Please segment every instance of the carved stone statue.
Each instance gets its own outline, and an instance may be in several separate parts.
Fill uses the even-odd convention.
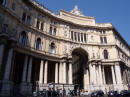
[[[75,5],[74,9],[70,12],[77,15],[79,15],[84,16],[80,10],[79,10],[77,5]]]

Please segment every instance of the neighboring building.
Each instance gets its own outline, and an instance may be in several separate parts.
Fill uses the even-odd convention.
[[[85,16],[79,11],[77,5],[71,12],[67,12],[62,10],[61,9],[59,15],[52,12],[40,4],[33,0],[1,0],[0,3],[0,95],[5,96],[12,95],[18,93],[26,94],[30,94],[37,89],[41,90],[48,88],[49,83],[55,84],[55,89],[59,89],[63,88],[68,89],[68,88],[73,89],[76,85],[80,89],[84,89],[90,92],[101,89],[105,92],[112,90],[117,90],[128,89],[130,82],[130,47],[127,43],[113,26],[111,23],[96,23],[94,17]]]

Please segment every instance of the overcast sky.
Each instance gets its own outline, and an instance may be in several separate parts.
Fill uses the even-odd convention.
[[[99,23],[103,23],[108,22],[112,23],[127,42],[130,46],[130,0],[36,0],[38,1],[44,5],[47,8],[52,11],[56,13],[58,13],[59,10],[62,9],[66,11],[71,11],[74,7],[76,4],[78,7],[85,16],[91,16],[96,18],[96,22]]]

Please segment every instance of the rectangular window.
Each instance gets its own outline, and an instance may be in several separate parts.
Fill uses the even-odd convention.
[[[80,41],[80,33],[78,33],[78,41]]]
[[[106,34],[106,31],[103,30],[102,33],[105,34]]]
[[[55,27],[54,29],[54,34],[56,37],[56,31],[57,31]]]
[[[100,37],[101,44],[103,44],[103,37]]]
[[[27,16],[27,18],[26,22],[29,26],[31,22],[31,17],[29,16]]]
[[[71,31],[71,38],[73,41],[73,31]]]
[[[0,14],[0,20],[2,23],[3,19],[3,14]],[[0,22],[0,24],[1,24],[1,23]]]
[[[99,31],[101,35],[102,33],[101,29],[100,31]]]
[[[107,39],[108,38],[104,37],[104,43],[107,44]]]
[[[39,29],[39,26],[40,22],[38,20],[37,23],[36,28]]]
[[[25,22],[26,18],[26,13],[23,13],[22,17],[22,21]]]
[[[106,34],[106,32],[107,31],[103,30],[98,31],[101,33],[99,34]]]
[[[12,9],[14,12],[16,4],[14,3],[12,3]]]
[[[51,36],[52,34],[52,27],[50,27],[50,32],[49,30]]]
[[[83,43],[83,33],[81,33],[81,40]]]
[[[0,4],[3,4],[1,5],[6,6],[8,2],[7,0],[0,0]]]
[[[75,33],[74,31],[75,41],[77,41],[76,31]]]
[[[86,34],[84,34],[84,40],[86,43]]]
[[[43,32],[44,24],[44,23],[41,23],[41,29]]]

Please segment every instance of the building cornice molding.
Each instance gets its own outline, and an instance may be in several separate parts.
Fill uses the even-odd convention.
[[[95,28],[100,29],[113,28],[112,26],[104,27],[102,26],[101,28],[99,25],[99,27],[96,25],[93,26],[89,25],[83,25],[74,23],[70,21],[64,19],[60,17],[61,16],[53,12],[46,8],[42,5],[36,1],[34,0],[29,0],[30,4],[39,11],[42,11],[40,12],[44,13],[49,17],[53,18],[57,20],[60,20],[58,21],[65,23],[63,22],[68,23],[69,23],[69,24],[81,27]],[[90,19],[94,19],[94,17],[82,16],[80,17],[86,17]],[[74,14],[67,12],[71,15],[75,15]],[[109,24],[107,23],[102,23],[105,24]],[[65,11],[64,11],[64,12],[68,13]],[[98,24],[97,22],[96,24]],[[62,9],[62,11],[63,11],[63,10]],[[77,15],[76,16],[77,18]]]
[[[90,19],[96,19],[94,17],[84,16],[78,15],[65,11],[62,9],[60,9],[60,12],[63,12],[73,16],[78,17]]]

